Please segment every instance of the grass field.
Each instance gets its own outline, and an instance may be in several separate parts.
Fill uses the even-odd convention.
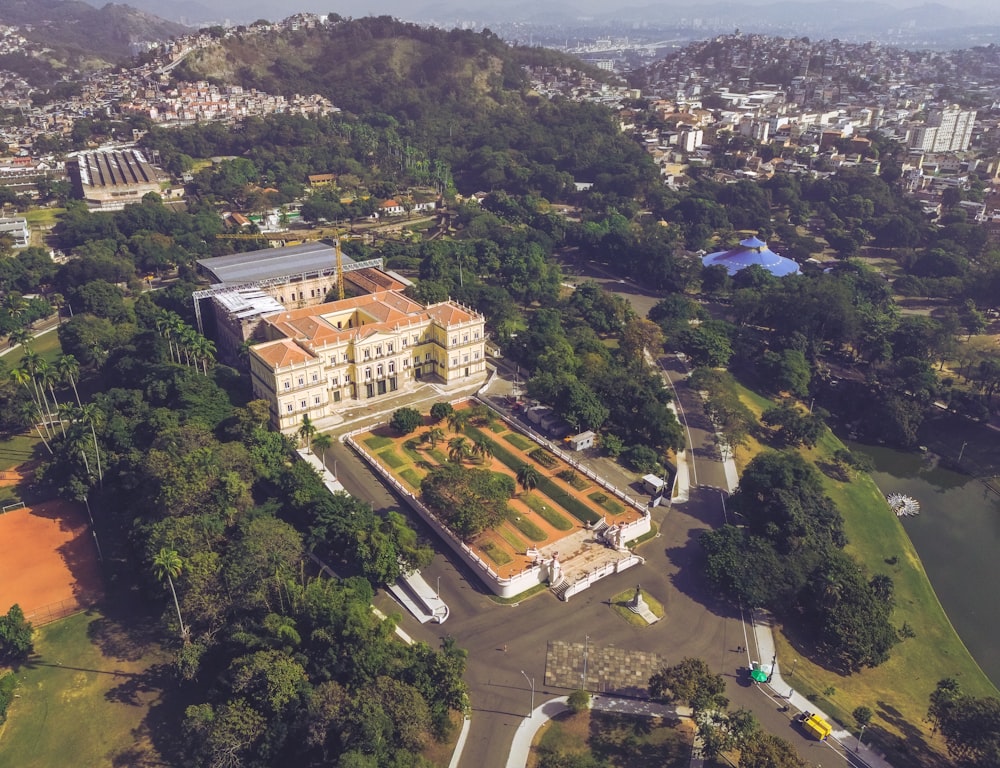
[[[422,481],[420,474],[412,468],[406,468],[399,472],[400,476],[414,489],[419,489]]]
[[[555,510],[544,503],[542,499],[535,495],[530,494],[525,494],[520,497],[521,501],[528,507],[556,529],[562,531],[567,531],[573,529],[573,524]]]
[[[160,699],[161,684],[168,684],[168,657],[146,631],[140,633],[94,610],[40,628],[35,638],[36,659],[16,673],[19,687],[2,734],[0,768],[48,768],[59,765],[98,766],[148,766],[165,764],[151,744],[147,715]]]
[[[512,531],[505,527],[501,527],[498,532],[505,542],[516,552],[525,552],[527,549],[527,544],[523,541]]]
[[[522,515],[512,511],[508,512],[507,519],[525,536],[535,543],[544,541],[547,537],[546,533],[535,524]]]
[[[66,208],[38,208],[18,215],[23,216],[31,228],[42,227],[52,227],[65,212]]]
[[[481,548],[488,558],[493,561],[496,565],[501,566],[509,563],[513,560],[509,555],[493,542],[486,542],[481,545]]]
[[[53,330],[29,341],[29,347],[47,362],[53,363],[62,353],[57,331]],[[10,351],[0,359],[4,361],[8,370],[17,367],[20,363],[24,353],[23,345]]]
[[[932,732],[926,717],[930,694],[940,679],[951,676],[959,680],[964,691],[978,697],[1000,695],[972,657],[953,628],[900,521],[889,510],[882,493],[867,474],[855,474],[849,482],[841,482],[822,474],[824,488],[844,517],[849,552],[863,564],[868,574],[884,573],[892,577],[895,587],[895,608],[891,621],[896,628],[907,625],[916,635],[902,640],[892,651],[890,660],[881,666],[844,676],[823,668],[808,640],[795,634],[794,627],[776,627],[775,641],[778,657],[785,659],[782,675],[795,690],[812,697],[819,707],[848,727],[855,725],[850,713],[858,706],[868,706],[877,714],[865,733],[865,740],[886,751],[893,765],[928,766],[942,765],[943,742]],[[846,446],[828,429],[814,449],[800,449],[803,456],[812,463],[830,462],[834,453]],[[758,415],[772,402],[740,385],[739,398]],[[737,455],[738,464],[744,464],[765,446],[752,439]]]
[[[406,461],[401,458],[391,449],[387,449],[378,454],[379,458],[386,464],[393,469],[398,469],[406,465]]]
[[[629,589],[616,595],[609,601],[612,609],[622,618],[630,624],[641,627],[651,626],[643,618],[629,609],[628,605],[635,595],[635,589]],[[653,614],[661,619],[665,616],[665,610],[659,601],[644,591],[643,597],[648,607]]]
[[[537,767],[539,751],[569,756],[584,756],[589,754],[602,759],[615,768],[681,768],[689,765],[693,734],[689,725],[682,722],[588,710],[575,715],[566,712],[554,718],[539,731],[527,763],[529,768]],[[715,765],[707,760],[706,766]]]
[[[607,494],[601,491],[596,491],[588,495],[591,500],[598,504],[611,515],[618,515],[624,512],[625,508],[622,504]]]
[[[372,435],[365,438],[364,442],[367,447],[374,451],[377,451],[393,444],[393,440],[389,437],[378,435]]]
[[[12,436],[6,440],[0,441],[0,471],[10,469],[38,456],[37,450],[45,450],[36,434],[20,434]]]
[[[513,432],[509,432],[508,434],[503,435],[503,439],[520,450],[525,451],[529,451],[536,447],[537,444],[517,433]]]

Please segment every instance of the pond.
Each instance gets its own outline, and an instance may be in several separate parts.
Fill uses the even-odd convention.
[[[915,547],[943,607],[970,652],[994,684],[1000,686],[1000,603],[996,591],[1000,576],[1000,498],[981,481],[939,466],[935,454],[910,453],[889,448],[852,443],[849,447],[872,456],[877,470],[871,475],[884,494],[899,492],[915,498],[922,506],[919,516],[903,517],[903,524]]]

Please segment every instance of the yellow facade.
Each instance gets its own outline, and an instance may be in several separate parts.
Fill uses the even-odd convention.
[[[305,414],[315,423],[339,414],[347,408],[404,393],[423,378],[454,385],[486,376],[485,330],[483,316],[450,300],[425,307],[395,291],[385,291],[330,303],[266,315],[262,320],[260,333],[266,341],[251,348],[251,373],[254,396],[270,402],[272,423],[284,433],[293,433],[301,426]]]

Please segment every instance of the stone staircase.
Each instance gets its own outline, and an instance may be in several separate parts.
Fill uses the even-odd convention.
[[[564,601],[566,600],[565,595],[572,583],[562,575],[557,583],[550,585],[550,588],[559,599]]]

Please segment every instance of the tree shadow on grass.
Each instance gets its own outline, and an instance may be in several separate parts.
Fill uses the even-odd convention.
[[[647,739],[656,728],[676,726],[676,722],[657,718],[599,711],[593,711],[591,715],[588,742],[591,751],[594,756],[611,764],[626,764],[630,766],[671,766],[689,755],[690,749],[679,732],[662,743]]]
[[[137,595],[127,594],[106,600],[102,607],[102,617],[90,623],[88,630],[89,637],[100,649],[104,656],[124,661],[137,661],[158,648],[163,634],[158,618],[149,612],[147,607],[140,602]]]
[[[889,703],[879,700],[876,705],[876,716],[894,727],[899,733],[891,733],[877,726],[870,727],[866,732],[872,734],[868,743],[877,745],[886,752],[890,761],[896,765],[905,765],[917,768],[930,768],[941,764],[942,756],[927,743],[922,732]]]
[[[142,706],[147,703],[146,699],[153,694],[159,693],[172,684],[175,676],[172,665],[162,663],[153,665],[142,673],[131,675],[122,683],[109,690],[105,694],[105,699],[112,702],[126,704],[133,706]]]

